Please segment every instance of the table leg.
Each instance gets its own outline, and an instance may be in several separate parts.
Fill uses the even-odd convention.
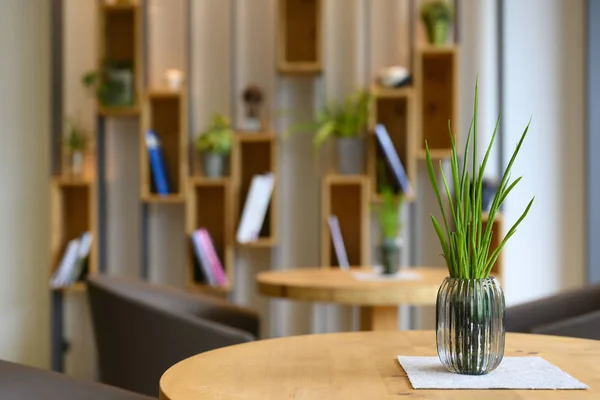
[[[398,330],[398,306],[362,306],[360,309],[360,331],[383,331]]]

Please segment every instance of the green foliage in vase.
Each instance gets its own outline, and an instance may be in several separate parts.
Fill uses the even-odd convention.
[[[85,130],[77,123],[71,120],[67,120],[66,123],[64,138],[63,138],[65,147],[72,152],[82,152],[86,150],[88,143],[88,136]]]
[[[432,24],[439,22],[443,22],[450,23],[453,17],[453,10],[451,5],[448,1],[444,0],[431,0],[423,3],[421,7],[421,18],[423,22],[427,25]]]
[[[530,201],[521,216],[510,229],[498,247],[490,252],[493,223],[488,223],[485,230],[482,229],[482,185],[484,172],[496,135],[500,120],[499,116],[490,142],[481,165],[477,165],[477,132],[478,90],[476,82],[474,102],[474,112],[466,143],[462,168],[459,168],[459,158],[449,121],[449,132],[452,143],[452,150],[450,159],[455,196],[454,201],[440,161],[440,169],[443,185],[450,209],[450,215],[446,214],[436,179],[429,149],[426,142],[426,158],[430,180],[443,218],[444,230],[432,214],[431,219],[442,248],[444,257],[451,277],[462,279],[479,279],[488,277],[503,247],[529,212],[534,200]],[[488,213],[488,220],[493,221],[501,205],[508,195],[522,178],[521,176],[510,183],[510,172],[530,126],[530,121],[524,131],[503,174],[498,188]],[[472,181],[467,168],[467,161],[471,141],[473,150],[472,163]],[[454,228],[450,227],[453,221]]]
[[[402,195],[396,195],[389,186],[383,186],[381,193],[382,203],[379,212],[379,218],[382,236],[383,240],[393,240],[397,238],[402,226],[399,216],[400,211],[401,211],[404,199]]]
[[[81,82],[86,89],[100,101],[100,103],[106,106],[111,106],[116,94],[117,95],[126,89],[122,82],[110,78],[110,71],[115,70],[121,70],[125,69],[133,71],[133,62],[116,62],[109,60],[103,62],[102,68],[89,71],[82,76]],[[118,106],[123,104],[114,104]]]
[[[196,141],[196,146],[199,151],[223,154],[229,154],[231,150],[234,132],[231,127],[230,121],[226,116],[219,114],[215,114],[212,118],[211,122],[207,129],[198,135]]]
[[[346,138],[359,137],[366,131],[372,100],[370,93],[364,90],[360,90],[353,93],[346,98],[344,102],[331,102],[318,112],[316,120],[305,124],[300,124],[291,128],[291,131],[315,131],[313,142],[316,149],[320,149],[321,145],[331,138]]]

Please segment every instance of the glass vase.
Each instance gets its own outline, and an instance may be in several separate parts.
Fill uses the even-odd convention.
[[[494,370],[501,362],[504,354],[505,336],[504,318],[505,304],[503,291],[497,279],[493,277],[481,279],[460,279],[447,277],[443,282],[438,292],[436,306],[437,350],[441,363],[451,372],[469,375],[484,375]]]

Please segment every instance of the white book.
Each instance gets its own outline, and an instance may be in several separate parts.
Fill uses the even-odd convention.
[[[73,269],[72,273],[69,277],[68,285],[77,281],[84,267],[86,260],[89,256],[93,239],[93,235],[89,232],[86,232],[81,235],[80,239],[80,243],[78,248],[77,257],[75,264],[75,268]]]
[[[236,235],[236,240],[240,243],[249,243],[257,240],[264,221],[273,191],[275,178],[271,173],[260,175],[255,175],[252,180],[245,203],[241,218]]]
[[[69,276],[75,266],[76,261],[79,247],[79,238],[69,241],[63,256],[55,273],[52,277],[50,283],[51,287],[55,288],[65,286]]]
[[[328,217],[328,222],[335,251],[338,262],[340,269],[345,270],[349,269],[349,263],[339,223],[339,221],[336,215],[332,215]]]

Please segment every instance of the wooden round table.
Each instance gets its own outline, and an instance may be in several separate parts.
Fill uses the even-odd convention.
[[[160,380],[160,400],[242,399],[247,400],[326,399],[330,400],[401,399],[405,398],[478,400],[513,399],[517,400],[538,399],[600,399],[600,341],[522,334],[507,334],[505,355],[539,355],[591,388],[588,390],[486,390],[414,390],[396,359],[396,355],[435,356],[435,333],[431,331],[401,331],[397,332],[361,332],[298,336],[266,340],[228,347],[201,354],[184,360],[167,370]]]
[[[337,268],[309,268],[261,272],[257,276],[258,293],[272,297],[319,302],[328,302],[360,306],[360,324],[361,330],[398,330],[398,305],[435,305],[438,290],[444,278],[448,276],[447,268],[426,268],[420,267],[405,269],[406,279],[383,279],[373,280],[357,279],[358,274],[369,273],[370,269],[361,269],[341,270]]]

